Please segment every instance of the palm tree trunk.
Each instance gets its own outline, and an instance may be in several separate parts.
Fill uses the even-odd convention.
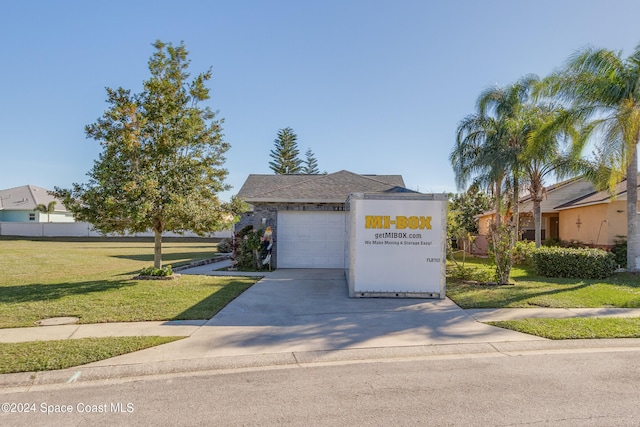
[[[637,271],[636,259],[638,238],[637,233],[637,177],[638,171],[637,148],[637,140],[630,155],[630,162],[627,168],[627,271]]]
[[[541,246],[541,202],[538,198],[533,198],[533,213],[534,217],[535,239],[535,247],[537,248]]]
[[[502,185],[502,179],[500,179],[495,182],[496,189],[495,187],[495,204],[496,218],[495,225],[498,230],[501,226],[501,218],[502,212],[501,214],[502,204],[502,195],[501,191]]]
[[[512,217],[513,223],[513,233],[511,239],[510,254],[514,247],[516,243],[519,239],[519,230],[520,226],[519,221],[519,186],[518,179],[514,177],[513,209],[512,207],[513,213]]]

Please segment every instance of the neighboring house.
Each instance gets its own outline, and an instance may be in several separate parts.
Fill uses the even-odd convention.
[[[272,226],[274,245],[272,256],[272,265],[282,268],[345,268],[346,215],[344,211],[346,198],[353,193],[384,193],[415,192],[405,188],[403,178],[399,175],[360,175],[345,170],[334,173],[321,175],[249,175],[237,196],[252,206],[252,210],[244,215],[234,229],[238,230],[247,225],[251,225],[256,229]]]
[[[61,200],[55,198],[49,194],[49,191],[43,188],[31,185],[26,185],[18,187],[4,190],[0,190],[0,222],[74,222],[73,215],[65,207]],[[50,214],[39,212],[35,208],[40,204],[47,206],[51,201],[56,201],[55,211]]]
[[[626,238],[627,229],[626,212],[626,180],[617,185],[614,198],[606,191],[596,191],[592,183],[583,178],[574,178],[546,188],[546,196],[541,203],[542,221],[541,227],[542,240],[553,239],[580,243],[595,247],[610,248],[614,246],[619,236]],[[534,241],[533,203],[530,196],[520,198],[520,239]],[[490,211],[478,216],[479,234],[475,241],[474,253],[483,254],[488,253],[489,227],[495,216],[495,211]]]

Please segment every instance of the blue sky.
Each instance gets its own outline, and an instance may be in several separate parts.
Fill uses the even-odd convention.
[[[457,191],[448,159],[459,120],[474,111],[477,95],[488,86],[508,84],[531,72],[542,76],[561,66],[572,53],[588,45],[630,53],[640,41],[640,3],[636,0],[437,1],[319,0],[120,1],[0,1],[0,148],[0,189],[31,184],[51,189],[88,181],[86,176],[101,149],[97,142],[85,138],[84,126],[94,122],[107,108],[105,87],[123,87],[137,92],[148,75],[147,60],[153,52],[152,43],[157,39],[178,44],[183,40],[190,53],[192,75],[213,68],[210,105],[224,120],[225,139],[231,144],[226,163],[233,190],[221,195],[225,199],[237,192],[249,173],[269,173],[269,154],[278,130],[290,126],[296,133],[301,154],[311,147],[323,171],[333,172],[344,169],[357,173],[402,174],[408,188],[435,193]]]

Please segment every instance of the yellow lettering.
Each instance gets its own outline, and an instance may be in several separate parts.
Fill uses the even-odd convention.
[[[382,216],[365,216],[365,228],[372,228],[377,229],[382,228]]]
[[[432,228],[431,222],[432,218],[431,216],[412,216],[408,217],[404,216],[395,216],[394,220],[392,221],[390,216],[381,216],[365,215],[365,228],[370,229],[390,229],[391,225],[395,225],[395,229],[404,229],[409,228],[414,230],[417,229],[426,229],[431,230]]]
[[[432,229],[431,222],[432,217],[431,216],[425,217],[421,216],[419,219],[419,228],[422,229],[426,229],[430,230]]]
[[[419,220],[417,216],[410,216],[408,220],[408,225],[410,229],[417,229],[419,226]]]

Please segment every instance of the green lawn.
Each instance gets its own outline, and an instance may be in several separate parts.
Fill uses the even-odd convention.
[[[181,276],[178,280],[162,281],[139,281],[131,280],[141,269],[153,264],[153,241],[146,239],[32,239],[0,237],[0,328],[35,326],[36,320],[61,316],[77,316],[81,323],[191,319],[208,319],[255,282],[257,278],[235,277]],[[0,373],[35,371],[66,368],[108,358],[176,340],[182,337],[110,337],[106,338],[16,343],[0,343]],[[216,241],[202,239],[180,240],[166,240],[163,244],[164,263],[176,266],[198,260],[211,258],[217,255]]]
[[[451,277],[447,277],[447,296],[462,308],[521,308],[540,307],[563,308],[593,308],[604,307],[635,308],[640,307],[640,274],[618,273],[607,279],[590,280],[549,278],[537,276],[531,269],[516,267],[512,271],[511,279],[512,285],[493,285],[479,284]],[[550,339],[611,338],[640,338],[640,318],[582,318],[560,319],[529,318],[521,320],[490,322],[492,325]],[[467,257],[465,267],[477,271],[470,276],[486,277],[492,268],[487,259]],[[448,269],[453,272],[453,264],[448,262]]]
[[[506,321],[488,322],[489,324],[503,328],[556,340],[569,339],[634,338],[640,338],[640,318],[580,318],[550,319],[531,318],[522,320]]]
[[[80,318],[80,323],[191,319],[209,319],[231,300],[255,283],[256,278],[238,277],[181,276],[178,280],[162,281],[136,281],[130,279],[142,268],[153,263],[153,242],[136,240],[74,239],[42,239],[34,240],[2,238],[0,242],[0,328],[34,326],[37,320],[51,317],[72,316]],[[216,255],[216,242],[196,239],[196,241],[164,241],[163,248],[165,264],[179,265],[194,260],[210,258]]]
[[[447,278],[447,296],[463,308],[500,308],[553,307],[557,308],[598,307],[610,307],[633,308],[640,307],[640,275],[624,273],[618,273],[607,279],[592,279],[594,280],[549,278],[537,276],[529,269],[516,267],[512,270],[511,281],[514,285],[487,285],[466,283],[462,280]],[[485,259],[467,257],[466,266],[470,268],[485,269],[490,269],[489,262]]]
[[[163,344],[183,338],[184,337],[150,337],[122,337],[90,338],[67,340],[15,343],[0,343],[0,374],[20,372],[42,371],[67,368],[80,365]]]

